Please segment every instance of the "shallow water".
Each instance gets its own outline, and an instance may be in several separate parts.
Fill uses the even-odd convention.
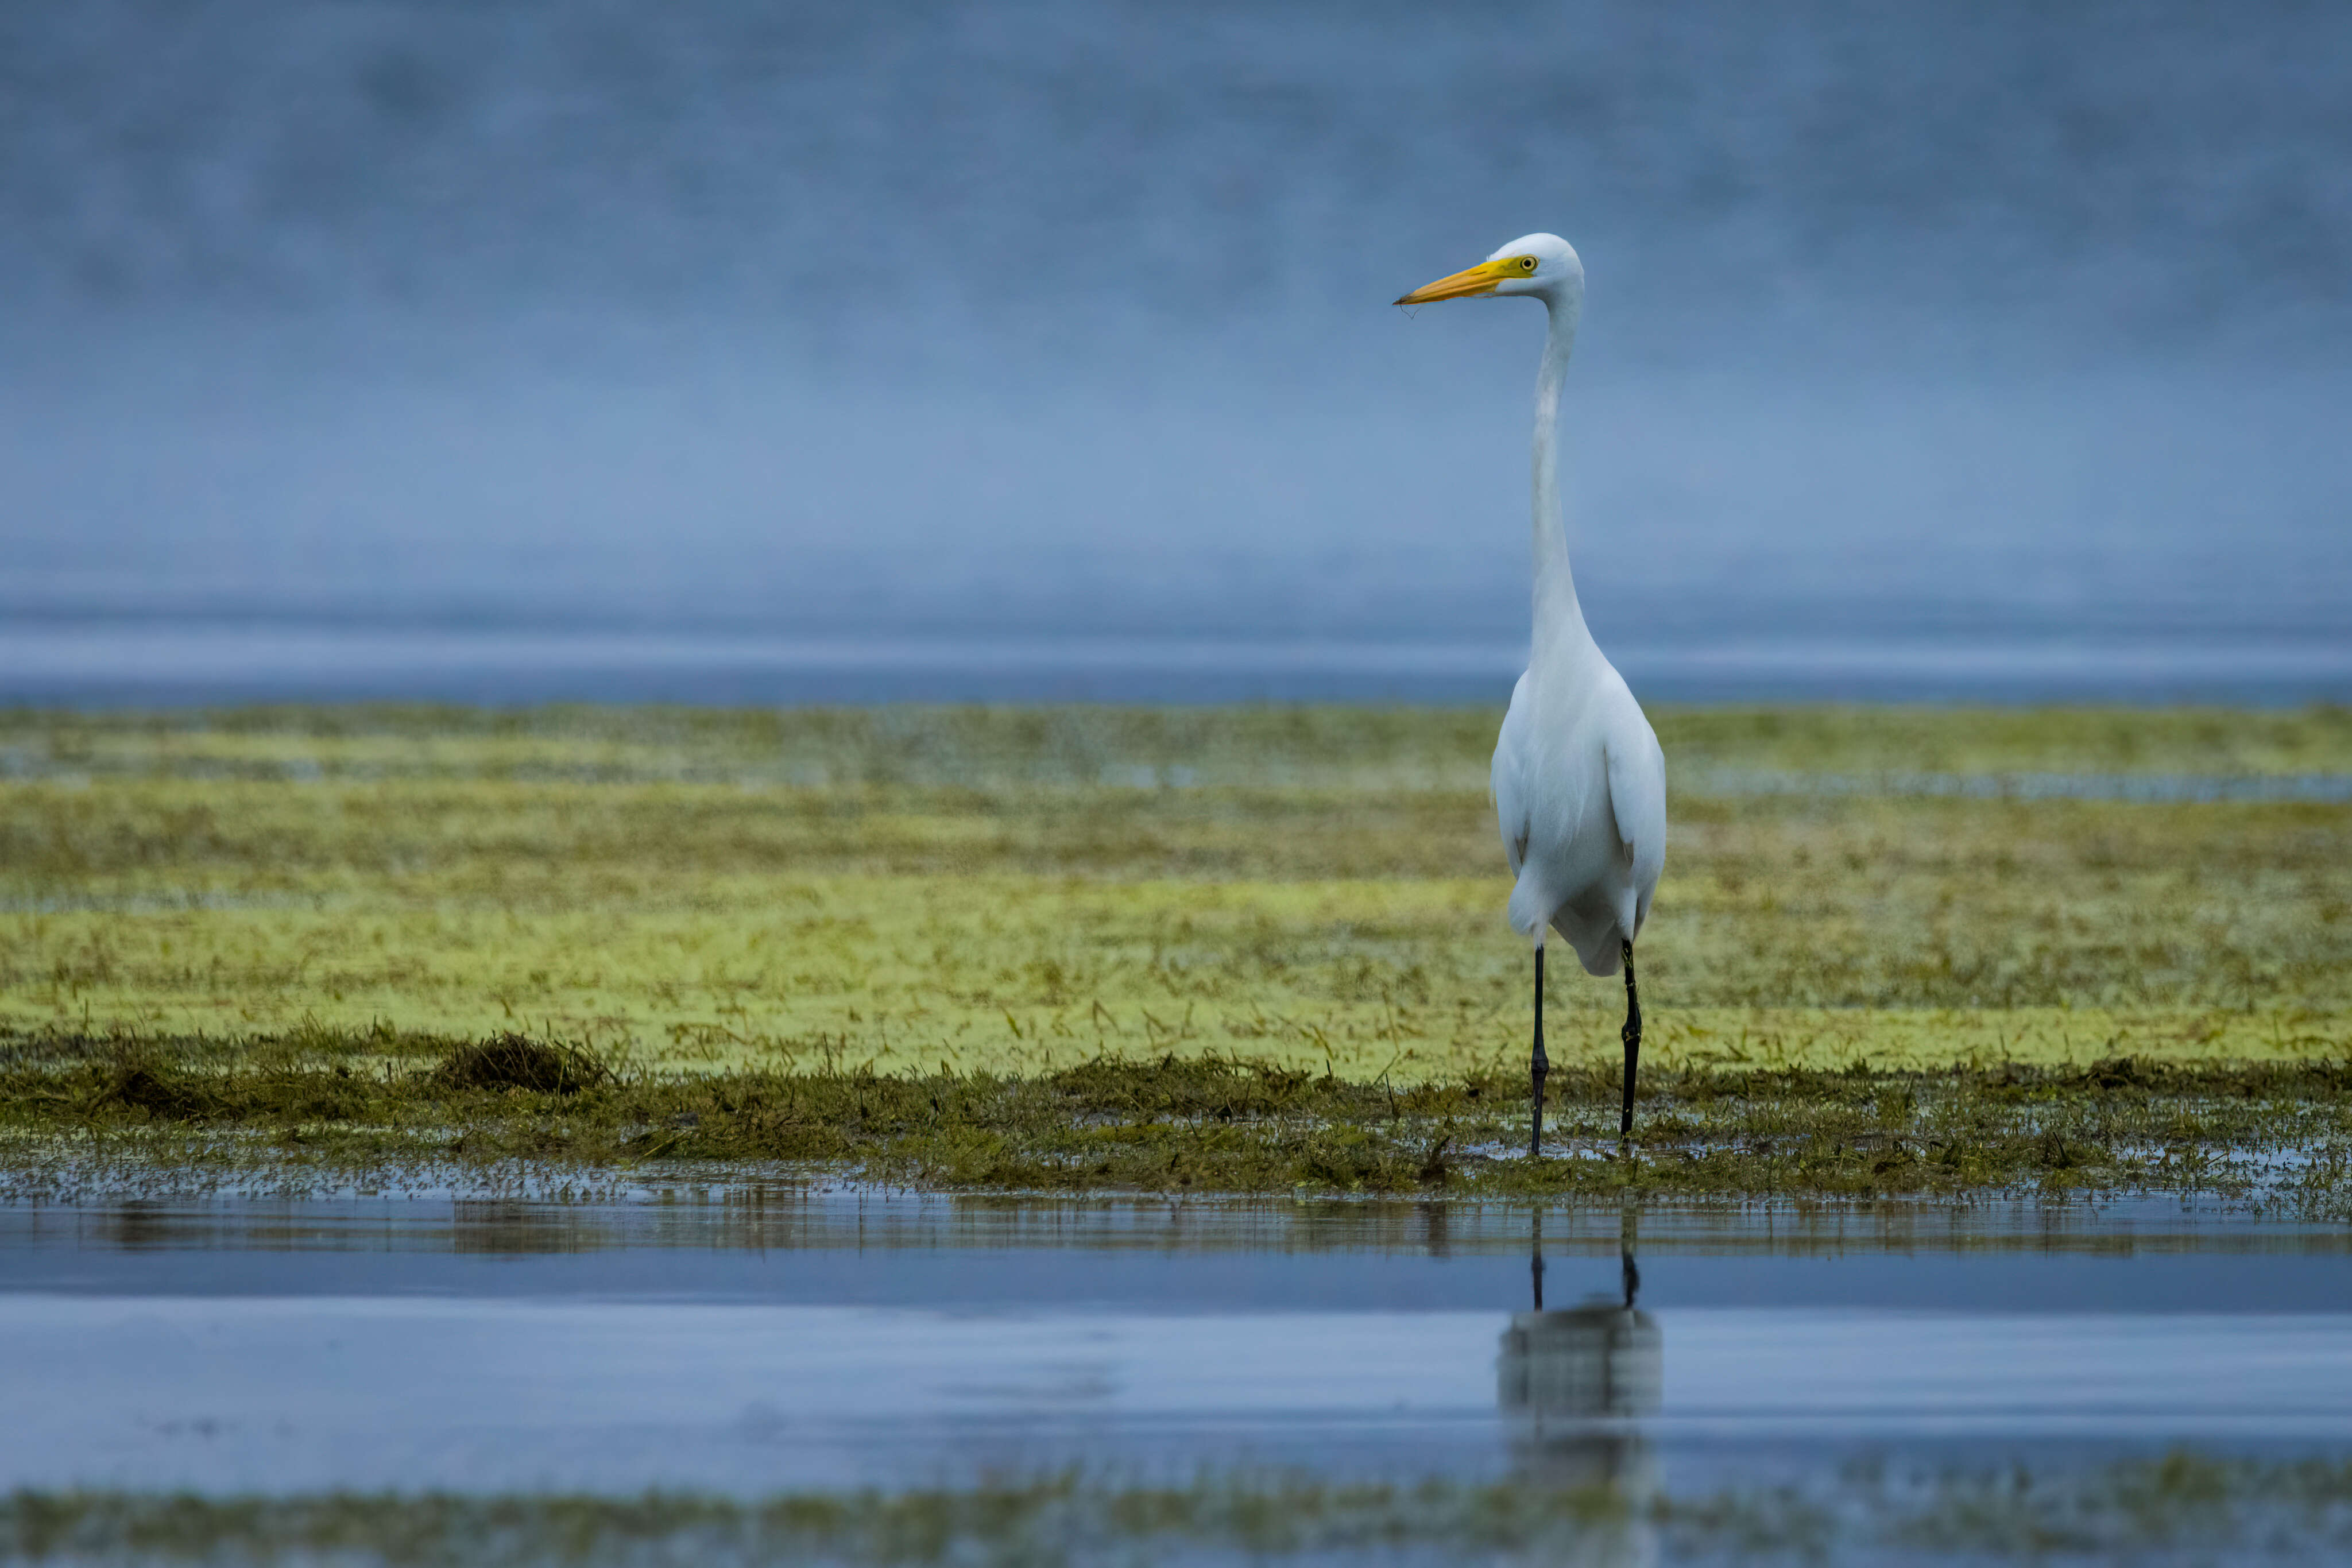
[[[104,621],[34,615],[0,626],[0,698],[40,704],[165,706],[248,701],[425,699],[499,704],[578,700],[762,705],[911,701],[1198,703],[1277,701],[1488,703],[1505,699],[1526,652],[1509,638],[1279,641],[1264,635],[936,637],[892,632],[807,639],[677,631],[453,631],[446,627]],[[2210,634],[2081,638],[2049,627],[1971,629],[1966,636],[1718,639],[1683,633],[1612,639],[1612,657],[1645,696],[1684,702],[1764,700],[2207,701],[2264,705],[2338,700],[2352,687],[2352,645],[2343,641]]]
[[[1072,1467],[1147,1479],[1256,1471],[1390,1479],[1622,1479],[1681,1492],[1797,1483],[1873,1462],[2078,1464],[2183,1446],[2206,1453],[2352,1457],[2352,1233],[2181,1211],[2176,1205],[1633,1214],[1357,1205],[1033,1204],[778,1191],[597,1207],[438,1200],[151,1204],[0,1210],[0,1342],[9,1346],[11,1420],[0,1426],[0,1488],[278,1494],[395,1490],[765,1493],[969,1485]]]
[[[0,701],[160,703],[397,695],[477,701],[1507,699],[1527,629],[1527,455],[1534,308],[1390,309],[1400,291],[1538,227],[1575,241],[1591,282],[1564,411],[1563,479],[1585,612],[1643,699],[2342,700],[2352,692],[2352,445],[2343,442],[2352,226],[2341,75],[2352,16],[2312,4],[1877,8],[1690,5],[1208,6],[1160,1],[834,7],[812,21],[709,0],[643,7],[108,0],[0,15],[9,134],[0,144]]]

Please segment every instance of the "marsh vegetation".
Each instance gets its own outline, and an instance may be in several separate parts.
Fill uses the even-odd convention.
[[[1538,1166],[1497,1159],[1524,1109],[1524,956],[1499,917],[1505,886],[1483,784],[1494,715],[1450,710],[889,710],[791,713],[345,708],[164,716],[16,715],[0,722],[0,1106],[17,1182],[100,1146],[195,1162],[422,1157],[826,1162],[922,1184],[1207,1189],[1528,1188],[1638,1181],[1695,1191],[1961,1190],[2020,1181],[2333,1190],[2344,1175],[2352,1009],[2352,805],[2336,799],[2208,799],[2131,781],[2325,781],[2352,775],[2352,714],[2311,712],[1668,711],[1658,716],[1674,790],[1674,844],[1643,955],[1650,1017],[1641,1161],[1596,1158],[1615,1078],[1615,988],[1570,974],[1554,981],[1551,1033],[1563,1157]]]
[[[1621,1490],[1512,1480],[1343,1481],[1310,1477],[1206,1475],[1180,1486],[1069,1473],[975,1490],[791,1495],[749,1502],[720,1497],[367,1495],[206,1499],[102,1492],[20,1493],[0,1502],[0,1553],[18,1562],[260,1562],[383,1563],[723,1563],[785,1561],[847,1564],[1079,1561],[1108,1553],[1140,1562],[1331,1562],[1340,1554],[1376,1551],[1384,1563],[1459,1563],[1465,1552],[1540,1562],[1690,1561],[1903,1562],[2272,1560],[2334,1553],[2352,1544],[2352,1469],[2332,1459],[2218,1457],[2181,1449],[2161,1455],[2055,1468],[1863,1465],[1804,1484],[1628,1498]]]

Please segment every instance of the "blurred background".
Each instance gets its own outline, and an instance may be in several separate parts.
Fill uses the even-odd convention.
[[[1643,696],[2332,699],[2352,696],[2352,9],[2319,4],[1840,5],[1040,3],[961,6],[87,0],[0,14],[0,701],[173,702],[267,696],[697,700],[1395,698],[1501,702],[1524,647],[1528,396],[1542,324],[1525,302],[1391,310],[1388,299],[1534,228],[1572,239],[1591,281],[1566,416],[1570,537],[1593,628]]]

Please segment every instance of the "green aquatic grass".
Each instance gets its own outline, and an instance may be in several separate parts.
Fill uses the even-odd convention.
[[[677,1494],[635,1497],[349,1494],[220,1499],[108,1491],[21,1491],[0,1500],[0,1558],[20,1563],[325,1563],[395,1565],[806,1563],[871,1565],[950,1563],[1326,1563],[1376,1552],[1381,1561],[1683,1562],[2085,1561],[2315,1560],[2352,1549],[2352,1467],[2340,1459],[2219,1457],[2186,1450],[2104,1463],[1916,1470],[1882,1461],[1850,1464],[1841,1474],[1775,1486],[1679,1495],[1644,1480],[1639,1437],[1589,1437],[1585,1447],[1633,1478],[1616,1486],[1564,1486],[1537,1478],[1328,1480],[1307,1476],[1206,1476],[1185,1484],[1152,1484],[1073,1473],[971,1489],[802,1494],[756,1500]]]
[[[559,706],[523,710],[427,706],[352,705],[152,713],[0,711],[0,767],[14,774],[285,779],[397,778],[756,779],[812,784],[1133,783],[1180,768],[1196,783],[1483,785],[1499,709],[1274,706],[1122,708],[1093,706],[749,710]],[[2352,771],[2352,709],[2334,706],[2297,710],[1842,706],[1680,708],[1653,705],[1650,716],[1675,762],[1843,774],[1888,771],[2164,773],[2235,776]]]
[[[1552,1075],[1546,1158],[1524,1158],[1528,1083],[1521,1071],[1413,1083],[1367,1082],[1239,1059],[1098,1060],[1036,1074],[727,1071],[688,1074],[613,1068],[582,1051],[512,1036],[475,1044],[316,1032],[262,1043],[22,1041],[0,1053],[0,1137],[10,1197],[60,1197],[91,1182],[104,1162],[274,1186],[289,1166],[381,1186],[385,1172],[453,1161],[499,1167],[522,1162],[584,1173],[721,1167],[824,1169],[882,1184],[971,1190],[1285,1194],[1815,1197],[1951,1197],[1991,1190],[2213,1193],[2326,1216],[2340,1211],[2352,1189],[2352,1064],[2166,1065],[2125,1059],[2077,1070],[2018,1068],[1918,1073],[1671,1067],[1645,1074],[1635,1138],[1615,1137],[1620,1081],[1614,1069],[1565,1066]]]
[[[57,1137],[114,1115],[44,1083],[87,1049],[218,1093],[214,1113],[120,1131],[230,1149],[297,1135],[243,1086],[267,1067],[320,1091],[306,1049],[406,1084],[463,1043],[513,1033],[579,1047],[615,1068],[629,1094],[845,1082],[996,1085],[1012,1098],[1087,1064],[1205,1064],[1401,1094],[1523,1082],[1528,958],[1500,916],[1507,888],[1483,785],[1494,713],[1360,709],[898,709],[776,713],[349,707],[163,715],[0,714],[0,1040],[10,1041],[8,1125],[24,1137]],[[2125,1058],[2154,1070],[2331,1071],[2352,1053],[2352,805],[1907,797],[1868,790],[1892,773],[2295,775],[2352,772],[2352,716],[2334,708],[2289,713],[1824,709],[1660,711],[1674,790],[1669,865],[1642,949],[1650,1083],[1700,1105],[1717,1083],[1975,1084],[2013,1069],[2058,1085]],[[1255,1189],[1288,1181],[1388,1184],[1427,1160],[1432,1130],[1370,1124],[1347,1159],[1248,1137],[1070,1129],[1076,1145],[990,1153],[984,1142],[811,1151],[772,1139],[768,1157],[840,1157],[938,1181],[1151,1184],[1179,1167]],[[1549,1045],[1566,1082],[1612,1081],[1621,989],[1555,965]],[[306,1140],[431,1145],[408,1088],[360,1114],[319,1111]],[[1787,1173],[1706,1174],[1751,1130],[1692,1123],[1695,1179],[1777,1190]],[[483,1148],[525,1149],[545,1135],[475,1107],[467,1132]],[[1833,776],[1837,792],[1738,793],[1738,777]],[[609,1129],[563,1145],[578,1158],[625,1158]],[[1855,1190],[1854,1172],[1816,1157],[1807,1181]]]
[[[520,1027],[687,1068],[863,1064],[880,1070],[1043,1071],[1100,1052],[1220,1051],[1367,1077],[1498,1070],[1518,1053],[1526,956],[1500,923],[1505,886],[1481,781],[1492,715],[1324,710],[953,712],[739,716],[590,710],[528,714],[287,710],[194,719],[16,717],[0,748],[16,779],[0,787],[0,1022],[20,1031],[221,1037],[378,1025],[465,1038]],[[1931,1067],[1969,1061],[2085,1061],[2112,1054],[2289,1060],[2345,1054],[2352,992],[2352,809],[2331,805],[1720,797],[1683,789],[1644,966],[1658,1061]],[[1808,756],[1853,774],[1878,763],[2335,768],[2347,750],[2340,715],[1995,714],[1662,714],[1673,765]],[[1559,1051],[1608,1055],[1613,988],[1568,974],[1553,988]]]

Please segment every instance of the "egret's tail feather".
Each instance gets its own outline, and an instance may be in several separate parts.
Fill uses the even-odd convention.
[[[1543,932],[1550,920],[1552,906],[1549,896],[1538,884],[1532,874],[1523,871],[1517,883],[1507,904],[1507,916],[1512,929],[1523,937],[1530,938],[1540,945]]]
[[[1522,873],[1508,903],[1508,916],[1513,930],[1539,943],[1546,927],[1555,928],[1568,940],[1587,973],[1598,977],[1612,976],[1619,972],[1621,948],[1625,937],[1614,915],[1605,910],[1594,911],[1579,903],[1558,907],[1530,873]]]

